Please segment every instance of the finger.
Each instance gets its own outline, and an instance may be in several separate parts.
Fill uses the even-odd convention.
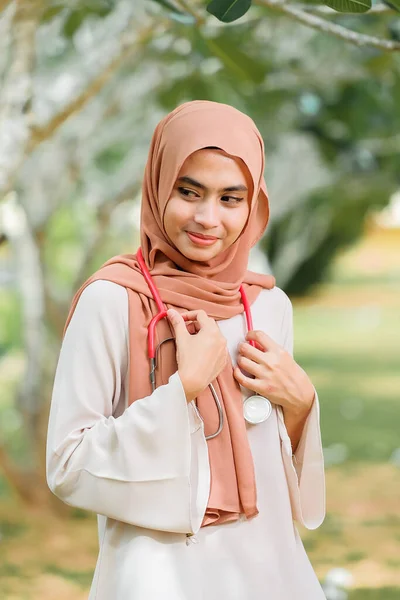
[[[249,343],[245,343],[241,342],[238,347],[238,351],[240,355],[245,356],[260,364],[265,362],[266,352],[253,347]]]
[[[199,309],[197,310],[185,311],[181,313],[182,317],[186,320],[197,320],[199,315],[203,314],[207,316],[207,315],[203,309]]]
[[[262,366],[257,363],[243,356],[238,356],[237,362],[241,370],[242,368],[246,371],[251,375],[253,375],[258,378],[261,379],[264,373]]]
[[[211,324],[215,324],[215,320],[209,317],[204,310],[200,309],[202,310],[187,311],[181,314],[185,321],[189,320],[196,321],[200,324],[201,328]]]
[[[236,366],[233,371],[233,375],[240,385],[249,389],[257,393],[261,393],[261,387],[260,380],[247,377],[241,372],[240,368]]]
[[[264,332],[260,330],[249,330],[246,335],[246,340],[253,340],[262,346],[263,350],[269,350],[277,348],[279,345],[269,336]]]
[[[188,323],[186,323],[186,325],[187,329],[190,334],[195,334],[196,332],[195,326],[194,323],[190,322]]]
[[[190,333],[188,332],[186,324],[180,313],[174,309],[169,309],[167,312],[167,317],[174,329],[176,336],[181,335],[190,335]]]
[[[200,329],[200,325],[196,322],[190,321],[191,322],[186,322],[187,329],[191,335],[198,333]]]

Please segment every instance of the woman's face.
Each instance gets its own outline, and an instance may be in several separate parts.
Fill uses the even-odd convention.
[[[210,260],[230,246],[238,238],[246,223],[248,217],[252,192],[252,180],[247,168],[240,159],[230,157],[221,150],[213,149],[201,149],[190,155],[185,161],[181,168],[168,201],[164,215],[164,226],[169,239],[184,256],[193,261],[203,261]],[[214,238],[205,245],[197,238],[191,237],[190,233]]]

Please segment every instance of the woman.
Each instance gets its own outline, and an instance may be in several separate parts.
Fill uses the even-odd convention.
[[[47,444],[47,479],[51,491],[68,504],[97,512],[100,549],[90,593],[90,600],[319,600],[325,598],[292,519],[313,530],[322,523],[325,511],[324,478],[317,394],[307,374],[293,359],[292,303],[275,284],[274,277],[247,271],[249,251],[264,233],[270,216],[264,177],[264,144],[252,119],[228,105],[196,100],[179,106],[159,123],[153,135],[144,177],[140,236],[144,261],[169,311],[156,327],[156,343],[175,337],[160,347],[157,357],[156,390],[151,389],[147,349],[147,328],[157,309],[135,254],[113,257],[82,285],[74,297],[66,325],[54,383]],[[244,420],[243,400],[255,392],[270,399],[273,408],[267,420],[255,425]],[[255,327],[247,333],[240,286],[244,286]],[[212,384],[222,406],[223,428],[214,438],[221,420],[208,384]]]

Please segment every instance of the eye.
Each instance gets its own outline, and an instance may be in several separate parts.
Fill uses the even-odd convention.
[[[227,203],[239,203],[245,199],[242,197],[226,196],[222,196],[221,199],[228,199],[228,201],[232,201]]]
[[[193,190],[181,187],[178,187],[178,191],[184,196],[189,198],[198,197],[198,194]]]

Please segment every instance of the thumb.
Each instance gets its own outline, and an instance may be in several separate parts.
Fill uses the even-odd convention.
[[[174,329],[177,335],[189,335],[189,332],[187,330],[186,324],[179,312],[174,309],[168,309],[167,314],[168,318]]]

